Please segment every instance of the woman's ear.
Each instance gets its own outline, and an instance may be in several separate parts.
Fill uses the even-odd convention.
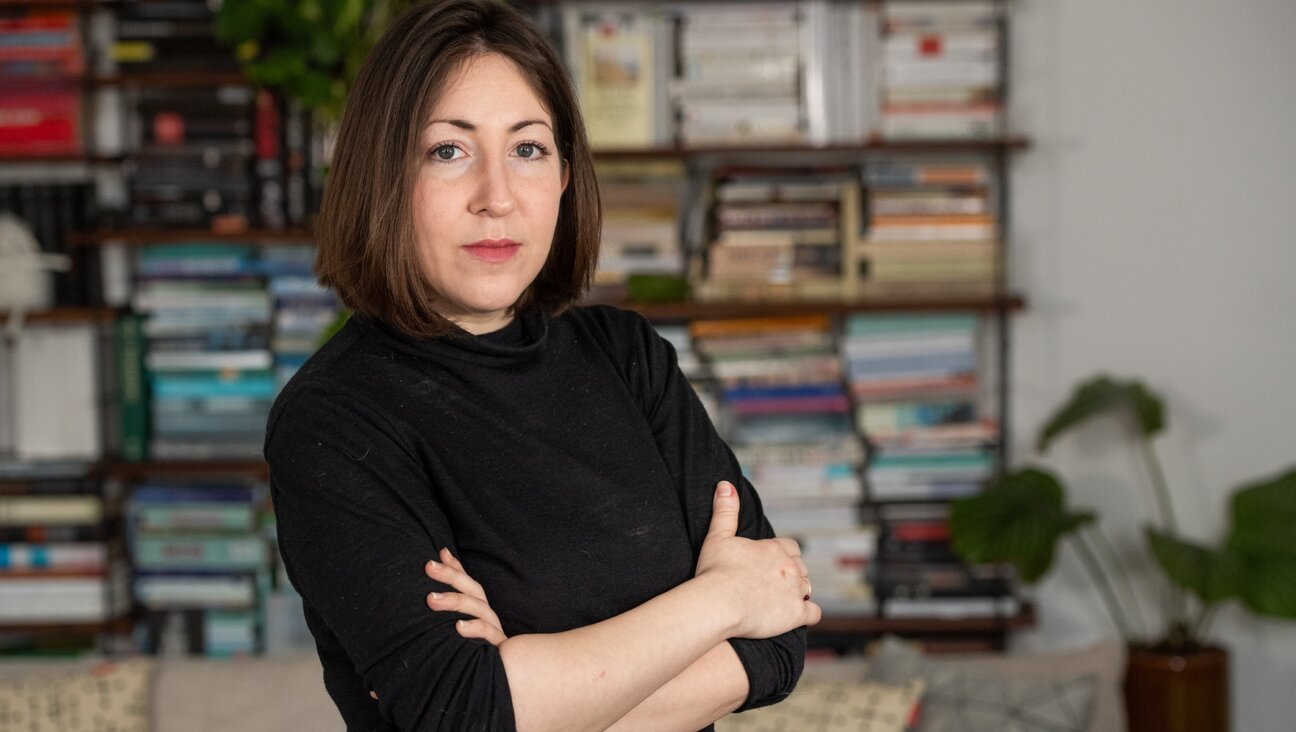
[[[570,168],[566,159],[563,159],[561,165],[561,172],[562,182],[561,189],[564,193],[570,181]]]

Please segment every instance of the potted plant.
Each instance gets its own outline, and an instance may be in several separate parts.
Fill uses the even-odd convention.
[[[1013,564],[1022,582],[1034,583],[1049,571],[1061,539],[1070,539],[1119,633],[1131,648],[1125,688],[1130,730],[1226,730],[1228,726],[1228,687],[1227,652],[1209,641],[1209,623],[1222,603],[1237,599],[1258,615],[1296,619],[1296,467],[1238,488],[1231,495],[1227,533],[1220,545],[1210,546],[1181,538],[1171,495],[1152,440],[1165,428],[1165,402],[1141,383],[1100,376],[1079,385],[1064,405],[1057,409],[1039,433],[1038,448],[1042,453],[1059,437],[1094,418],[1115,416],[1133,421],[1137,449],[1146,465],[1158,517],[1143,528],[1145,547],[1168,581],[1160,628],[1142,632],[1131,624],[1139,610],[1122,561],[1099,529],[1093,511],[1069,509],[1062,479],[1042,466],[1027,466],[997,477],[981,494],[953,502],[950,519],[953,546],[966,560],[976,563],[999,562]]]

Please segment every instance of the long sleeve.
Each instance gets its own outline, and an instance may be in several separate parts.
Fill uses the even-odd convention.
[[[443,588],[425,576],[423,565],[443,546],[455,547],[446,517],[436,502],[407,431],[355,399],[307,385],[276,407],[270,422],[266,449],[281,550],[289,578],[304,598],[309,619],[324,661],[326,685],[351,729],[372,729],[379,719],[402,730],[513,729],[515,724],[507,678],[497,649],[485,641],[464,639],[452,627],[458,614],[430,611],[423,600],[428,592]],[[379,703],[367,698],[369,688],[380,693]],[[341,664],[346,658],[355,667],[353,676]]]
[[[721,480],[729,480],[738,487],[741,505],[739,535],[756,540],[775,536],[754,487],[744,478],[736,458],[718,434],[707,413],[678,366],[673,347],[659,335],[644,318],[631,316],[637,324],[625,369],[631,390],[638,395],[656,442],[675,483],[686,518],[695,561],[710,524],[714,486]],[[740,711],[775,704],[792,692],[803,670],[806,646],[805,628],[799,628],[769,639],[733,639],[729,640],[748,674],[750,692]]]

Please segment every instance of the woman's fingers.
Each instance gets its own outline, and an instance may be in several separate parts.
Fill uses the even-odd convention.
[[[451,555],[447,549],[443,549],[440,555],[442,559],[449,558],[453,560],[453,565],[447,562],[432,560],[425,565],[425,572],[430,578],[448,585],[461,593],[486,601],[486,595],[483,587],[467,574],[457,560]]]
[[[507,638],[499,627],[479,619],[470,620],[459,620],[456,624],[456,629],[464,638],[480,638],[498,647]]]
[[[427,597],[427,604],[431,610],[456,612],[473,617],[467,620],[459,620],[456,624],[457,631],[465,637],[482,638],[498,646],[507,636],[503,633],[501,624],[497,616],[487,603],[477,598],[460,593],[444,593],[432,592]]]
[[[431,592],[427,597],[427,605],[434,610],[457,612],[477,618],[484,619],[497,625],[499,624],[498,618],[488,603],[469,595],[461,593],[447,593]]]

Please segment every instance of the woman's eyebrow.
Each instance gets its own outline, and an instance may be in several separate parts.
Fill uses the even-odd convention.
[[[477,131],[477,126],[472,123],[465,120],[457,119],[436,119],[430,121],[427,125],[427,127],[440,123],[448,124],[466,131]],[[515,133],[529,126],[539,124],[552,129],[551,125],[546,121],[539,119],[529,119],[520,121],[512,125],[508,129],[508,133]]]

